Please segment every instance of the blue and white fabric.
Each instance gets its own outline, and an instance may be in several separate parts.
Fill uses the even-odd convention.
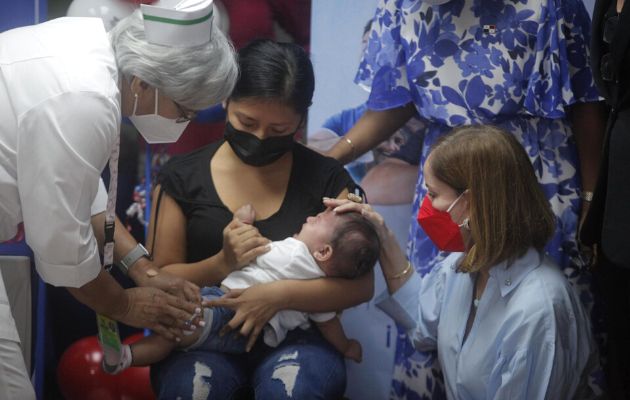
[[[379,111],[414,102],[420,117],[429,122],[419,163],[423,165],[432,144],[453,127],[465,124],[494,124],[514,134],[525,148],[557,218],[556,233],[546,249],[576,287],[585,306],[591,313],[593,306],[589,276],[577,249],[576,232],[581,205],[579,196],[580,184],[577,153],[568,116],[568,107],[576,103],[600,101],[589,66],[590,18],[581,0],[454,0],[435,6],[416,0],[379,0],[368,43],[355,80],[360,85],[370,89],[368,107]],[[403,329],[399,329],[392,398],[444,398],[444,387],[434,354],[417,352],[410,344]],[[426,191],[422,173],[420,173],[415,195],[408,250],[410,261],[423,276],[446,254],[440,254],[415,220],[419,204]]]

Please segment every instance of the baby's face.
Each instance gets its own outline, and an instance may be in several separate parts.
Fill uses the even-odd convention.
[[[330,208],[314,216],[308,217],[301,230],[295,237],[305,243],[311,252],[315,251],[327,244],[330,244],[339,216],[330,209]]]

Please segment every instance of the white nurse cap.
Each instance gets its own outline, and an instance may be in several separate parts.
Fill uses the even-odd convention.
[[[213,21],[213,0],[161,0],[151,5],[141,3],[141,11],[144,19],[145,33],[148,42],[155,44],[177,47],[190,47],[200,45],[210,41]]]

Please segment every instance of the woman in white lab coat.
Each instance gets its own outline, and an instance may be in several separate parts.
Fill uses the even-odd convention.
[[[90,216],[99,214],[101,222],[106,200],[103,187],[99,191],[99,178],[119,137],[121,116],[128,116],[149,143],[163,143],[176,141],[195,111],[220,102],[230,94],[237,75],[237,68],[231,44],[212,24],[211,12],[182,24],[176,21],[186,13],[152,9],[144,7],[120,22],[108,35],[99,18],[61,18],[38,25],[15,29],[0,34],[0,242],[13,238],[20,222],[24,222],[26,240],[33,250],[38,272],[47,283],[67,287],[75,297],[98,313],[132,326],[150,328],[164,336],[174,338],[182,322],[189,319],[196,305],[156,288],[168,288],[172,281],[162,271],[154,278],[146,261],[143,268],[136,268],[136,283],[155,287],[139,287],[123,290],[102,267],[97,239],[102,239],[102,224],[93,232]],[[8,305],[5,291],[0,288],[0,399],[34,398],[17,344],[18,339]],[[125,232],[117,232],[116,259],[124,259],[129,266],[146,255]],[[151,19],[154,26],[150,30],[146,22]]]

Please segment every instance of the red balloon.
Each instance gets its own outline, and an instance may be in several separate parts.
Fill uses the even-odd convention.
[[[96,336],[91,336],[79,340],[68,347],[61,357],[57,369],[58,384],[63,395],[66,400],[155,400],[150,384],[149,375],[149,367],[136,367],[130,368],[117,375],[111,375],[104,372],[101,367],[103,355],[100,345]],[[130,339],[137,339],[134,334]]]
[[[144,336],[144,334],[142,332],[138,332],[129,336],[122,341],[125,344],[131,344],[143,338]]]

